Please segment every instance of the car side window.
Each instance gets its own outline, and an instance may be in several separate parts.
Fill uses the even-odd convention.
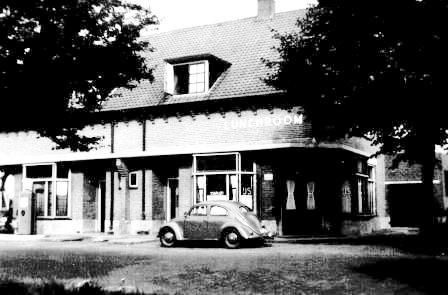
[[[190,216],[206,216],[207,212],[207,207],[204,205],[200,206],[195,206],[190,212]]]
[[[224,208],[219,206],[211,206],[210,211],[210,216],[226,216],[228,215],[228,211]]]

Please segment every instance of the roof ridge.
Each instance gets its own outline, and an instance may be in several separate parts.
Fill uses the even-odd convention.
[[[151,39],[153,37],[158,37],[165,34],[173,34],[171,33],[186,31],[200,29],[207,27],[219,26],[231,23],[246,21],[253,19],[256,20],[258,16],[251,16],[253,17],[248,17],[244,18],[231,20],[215,23],[201,25],[181,28],[176,29],[162,32],[159,32],[139,37],[143,40]],[[276,16],[280,16],[284,14],[289,14],[295,12],[305,11],[308,9],[304,8],[306,9],[299,9],[280,12],[275,13],[273,18],[271,18],[264,20],[260,20],[260,22],[266,22],[270,21],[275,20]]]

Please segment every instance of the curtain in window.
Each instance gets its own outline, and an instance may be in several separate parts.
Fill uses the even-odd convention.
[[[346,213],[350,213],[351,211],[351,191],[349,181],[345,181],[342,186],[342,212]]]
[[[4,194],[5,200],[7,203],[6,205],[8,209],[9,208],[9,204],[14,200],[15,192],[15,180],[14,176],[10,174],[10,175],[7,176],[4,185]]]
[[[307,209],[310,210],[314,210],[315,208],[315,198],[314,196],[315,182],[312,181],[307,183]]]
[[[294,195],[295,185],[295,181],[293,180],[287,180],[286,182],[288,195],[287,196],[286,210],[294,210],[296,209]]]

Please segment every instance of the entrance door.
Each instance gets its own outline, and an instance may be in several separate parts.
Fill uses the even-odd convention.
[[[282,227],[283,235],[313,235],[322,233],[322,218],[320,210],[316,205],[316,195],[318,195],[315,191],[317,186],[314,182],[301,180],[297,177],[282,181],[282,190],[280,190],[282,201]]]
[[[167,188],[167,217],[168,221],[179,216],[179,196],[178,183],[178,179],[176,178],[170,178],[168,179]]]
[[[105,181],[100,181],[99,183],[98,196],[97,200],[99,205],[98,210],[99,228],[100,232],[105,232],[105,203],[106,185]]]

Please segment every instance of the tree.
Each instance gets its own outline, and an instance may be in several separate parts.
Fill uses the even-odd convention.
[[[298,31],[286,34],[275,34],[281,43],[277,48],[280,55],[280,61],[267,61],[267,66],[273,70],[266,80],[268,84],[287,91],[288,95],[303,105],[307,115],[312,122],[314,135],[319,139],[332,139],[350,136],[361,136],[369,139],[379,146],[381,153],[399,153],[422,164],[422,179],[426,198],[422,202],[422,226],[430,225],[433,205],[433,184],[435,157],[435,145],[447,144],[448,122],[443,104],[447,97],[448,65],[448,2],[443,0],[369,0],[365,1],[349,0],[320,0],[318,4],[309,8],[305,17],[297,21]]]
[[[118,0],[29,0],[25,1],[3,0],[0,3],[0,131],[8,131],[33,129],[55,141],[60,148],[70,147],[74,150],[87,150],[98,138],[84,137],[77,132],[87,121],[90,115],[101,108],[101,104],[110,94],[112,90],[119,87],[132,88],[142,79],[153,79],[152,70],[148,68],[141,54],[142,50],[150,50],[149,44],[139,38],[141,30],[148,25],[156,23],[157,19],[145,8]]]

